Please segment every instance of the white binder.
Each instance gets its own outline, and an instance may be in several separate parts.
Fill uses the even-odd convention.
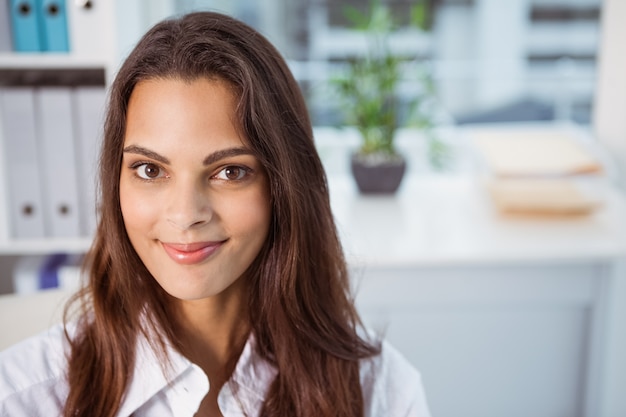
[[[0,52],[6,52],[12,50],[12,39],[10,22],[9,11],[9,4],[8,0],[0,0]]]
[[[114,52],[115,42],[111,33],[111,28],[115,27],[112,8],[109,0],[68,0],[67,3],[69,45],[71,53],[82,56],[99,58],[111,56]]]
[[[38,135],[40,139],[41,149],[40,155],[41,159],[44,211],[44,217],[47,235],[51,237],[80,237],[79,219],[78,212],[79,208],[77,186],[76,160],[74,145],[74,133],[72,115],[72,92],[70,87],[41,87],[36,92],[36,108]]]
[[[69,255],[66,261],[58,267],[57,271],[58,283],[59,288],[66,290],[76,291],[80,289],[83,282],[87,281],[87,276],[83,274],[82,263],[83,258],[82,255],[77,255]]]
[[[40,289],[39,281],[40,275],[40,271],[46,259],[46,255],[27,255],[19,258],[14,267],[12,273],[13,289],[15,294],[30,294],[37,293]]]
[[[92,236],[96,230],[97,218],[96,195],[96,186],[98,166],[98,159],[103,129],[106,94],[105,87],[77,87],[74,91],[73,110],[76,144],[79,203],[79,214],[81,234],[85,236]]]
[[[35,125],[35,94],[33,89],[29,87],[6,87],[0,91],[0,107],[3,129],[2,136],[4,151],[4,174],[8,198],[10,231],[10,236],[16,238],[35,238],[44,237],[44,227],[43,206],[37,140]]]

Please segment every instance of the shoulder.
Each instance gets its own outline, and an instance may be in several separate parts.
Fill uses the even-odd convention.
[[[13,416],[30,415],[54,415],[59,414],[58,410],[62,410],[63,403],[67,393],[67,387],[65,375],[68,347],[62,325],[58,325],[38,335],[23,341],[5,350],[0,353],[0,416],[9,415]]]
[[[381,354],[361,361],[361,382],[365,407],[365,416],[387,415],[413,417],[430,417],[420,373],[400,352],[385,340],[381,344]]]

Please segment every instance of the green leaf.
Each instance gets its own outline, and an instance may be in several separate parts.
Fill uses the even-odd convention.
[[[369,20],[370,22],[369,16],[363,13],[353,6],[348,5],[343,7],[343,13],[347,20],[351,22],[354,28],[360,30],[367,30],[369,25]]]
[[[418,2],[411,7],[410,15],[411,19],[411,24],[423,30],[428,30],[428,7],[426,2],[427,1],[423,0]]]
[[[345,16],[360,29],[364,29],[370,46],[367,55],[354,57],[347,62],[343,72],[331,80],[339,96],[341,108],[345,115],[346,122],[356,126],[362,137],[362,151],[369,153],[396,153],[393,144],[395,130],[401,124],[408,124],[429,131],[433,126],[431,109],[428,105],[430,97],[434,96],[434,83],[428,71],[413,70],[409,73],[421,84],[420,91],[413,96],[407,98],[407,108],[401,106],[399,84],[406,75],[401,72],[404,61],[402,57],[393,54],[388,44],[389,37],[397,27],[389,8],[378,0],[371,0],[369,13],[364,13],[350,6],[344,8]],[[411,8],[411,19],[425,26],[427,20],[426,0]],[[435,143],[433,154],[441,154],[439,144]]]

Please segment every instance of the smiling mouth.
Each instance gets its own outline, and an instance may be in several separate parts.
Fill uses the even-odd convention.
[[[160,242],[164,250],[171,259],[180,264],[187,265],[191,265],[203,262],[217,251],[227,240],[214,242],[199,242],[187,244],[183,244]]]

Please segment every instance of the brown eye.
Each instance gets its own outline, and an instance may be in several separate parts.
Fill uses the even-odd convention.
[[[242,171],[240,168],[236,167],[230,167],[225,169],[225,176],[229,179],[234,180],[239,179]]]
[[[237,166],[228,166],[219,171],[215,178],[232,181],[242,180],[249,173],[249,169],[243,167]]]
[[[150,163],[145,163],[135,167],[138,176],[143,179],[154,179],[158,178],[162,176],[161,170],[157,165]]]

